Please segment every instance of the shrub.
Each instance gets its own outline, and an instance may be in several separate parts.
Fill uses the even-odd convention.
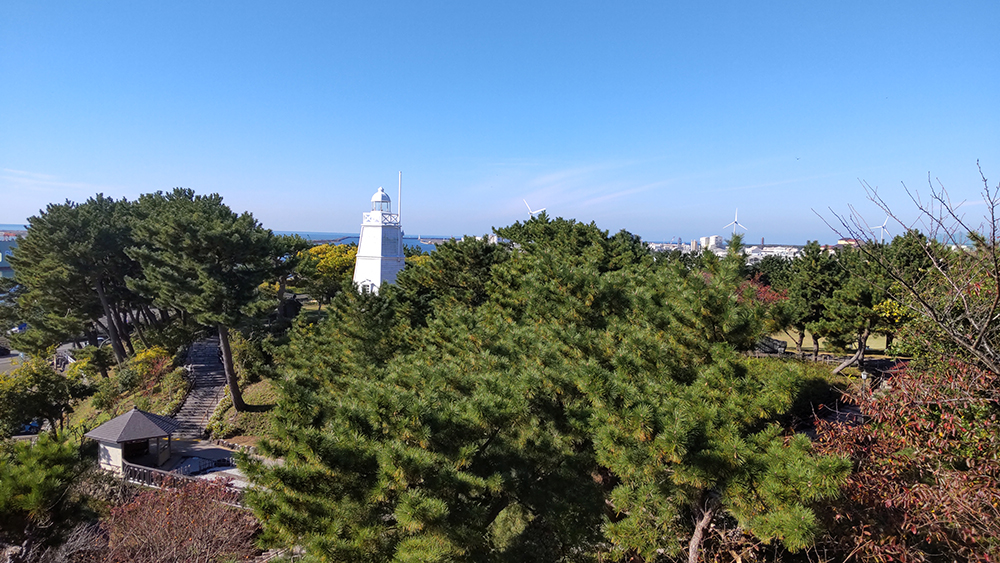
[[[896,561],[993,561],[1000,553],[1000,433],[996,429],[1000,400],[997,375],[955,359],[927,369],[897,370],[880,390],[861,388],[847,397],[857,404],[867,423],[858,425],[824,423],[819,426],[817,450],[851,458],[856,468],[843,487],[843,497],[821,512],[830,520],[832,546],[861,560]]]
[[[113,409],[117,403],[120,393],[117,380],[108,379],[100,382],[97,386],[97,391],[93,397],[92,402],[93,407],[99,410],[105,411]]]
[[[130,365],[124,365],[115,370],[115,380],[117,383],[117,389],[119,394],[135,391],[141,384],[143,380],[141,373]]]
[[[131,367],[143,375],[144,379],[148,381],[158,381],[171,368],[172,361],[169,353],[163,348],[154,346],[139,352],[128,362]]]
[[[260,527],[251,513],[231,506],[236,500],[236,493],[219,484],[201,480],[175,482],[176,487],[143,492],[130,502],[114,508],[102,524],[110,537],[106,561],[225,561],[249,559],[258,553],[253,541]]]
[[[238,375],[241,387],[258,382],[265,377],[271,377],[274,371],[271,356],[265,348],[266,344],[262,339],[252,336],[248,338],[239,332],[233,331],[231,335],[231,347],[234,365]]]

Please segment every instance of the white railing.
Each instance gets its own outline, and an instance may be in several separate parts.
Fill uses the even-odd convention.
[[[399,215],[383,212],[375,211],[373,212],[363,214],[363,224],[369,224],[399,225]]]

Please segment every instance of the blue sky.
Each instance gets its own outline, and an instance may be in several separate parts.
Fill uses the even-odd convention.
[[[857,207],[878,225],[885,216],[867,202],[859,180],[870,182],[906,216],[912,213],[901,184],[927,192],[928,173],[945,184],[956,201],[981,199],[977,158],[994,187],[1000,178],[1000,53],[994,41],[999,2],[408,2],[55,2],[7,0],[0,4],[0,223],[20,223],[50,202],[81,201],[98,192],[121,198],[179,186],[220,193],[234,210],[252,212],[265,226],[278,230],[356,232],[370,196],[381,185],[395,198],[398,171],[403,171],[403,223],[408,234],[480,234],[528,217],[522,199],[555,215],[591,222],[612,231],[625,228],[652,241],[720,234],[737,209],[750,241],[798,243],[837,238],[815,213]]]

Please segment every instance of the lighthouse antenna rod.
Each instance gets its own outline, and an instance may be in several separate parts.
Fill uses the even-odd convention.
[[[397,199],[397,220],[401,222],[401,170],[399,173],[399,181]]]

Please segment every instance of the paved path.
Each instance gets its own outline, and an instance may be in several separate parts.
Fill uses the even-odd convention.
[[[174,417],[180,423],[180,427],[173,435],[175,439],[201,439],[208,421],[225,392],[226,379],[223,366],[219,356],[219,345],[218,336],[197,341],[192,346],[188,354],[187,363],[194,385],[180,410]]]
[[[11,372],[14,368],[13,362],[19,358],[17,351],[12,351],[10,354],[0,357],[0,373]]]

